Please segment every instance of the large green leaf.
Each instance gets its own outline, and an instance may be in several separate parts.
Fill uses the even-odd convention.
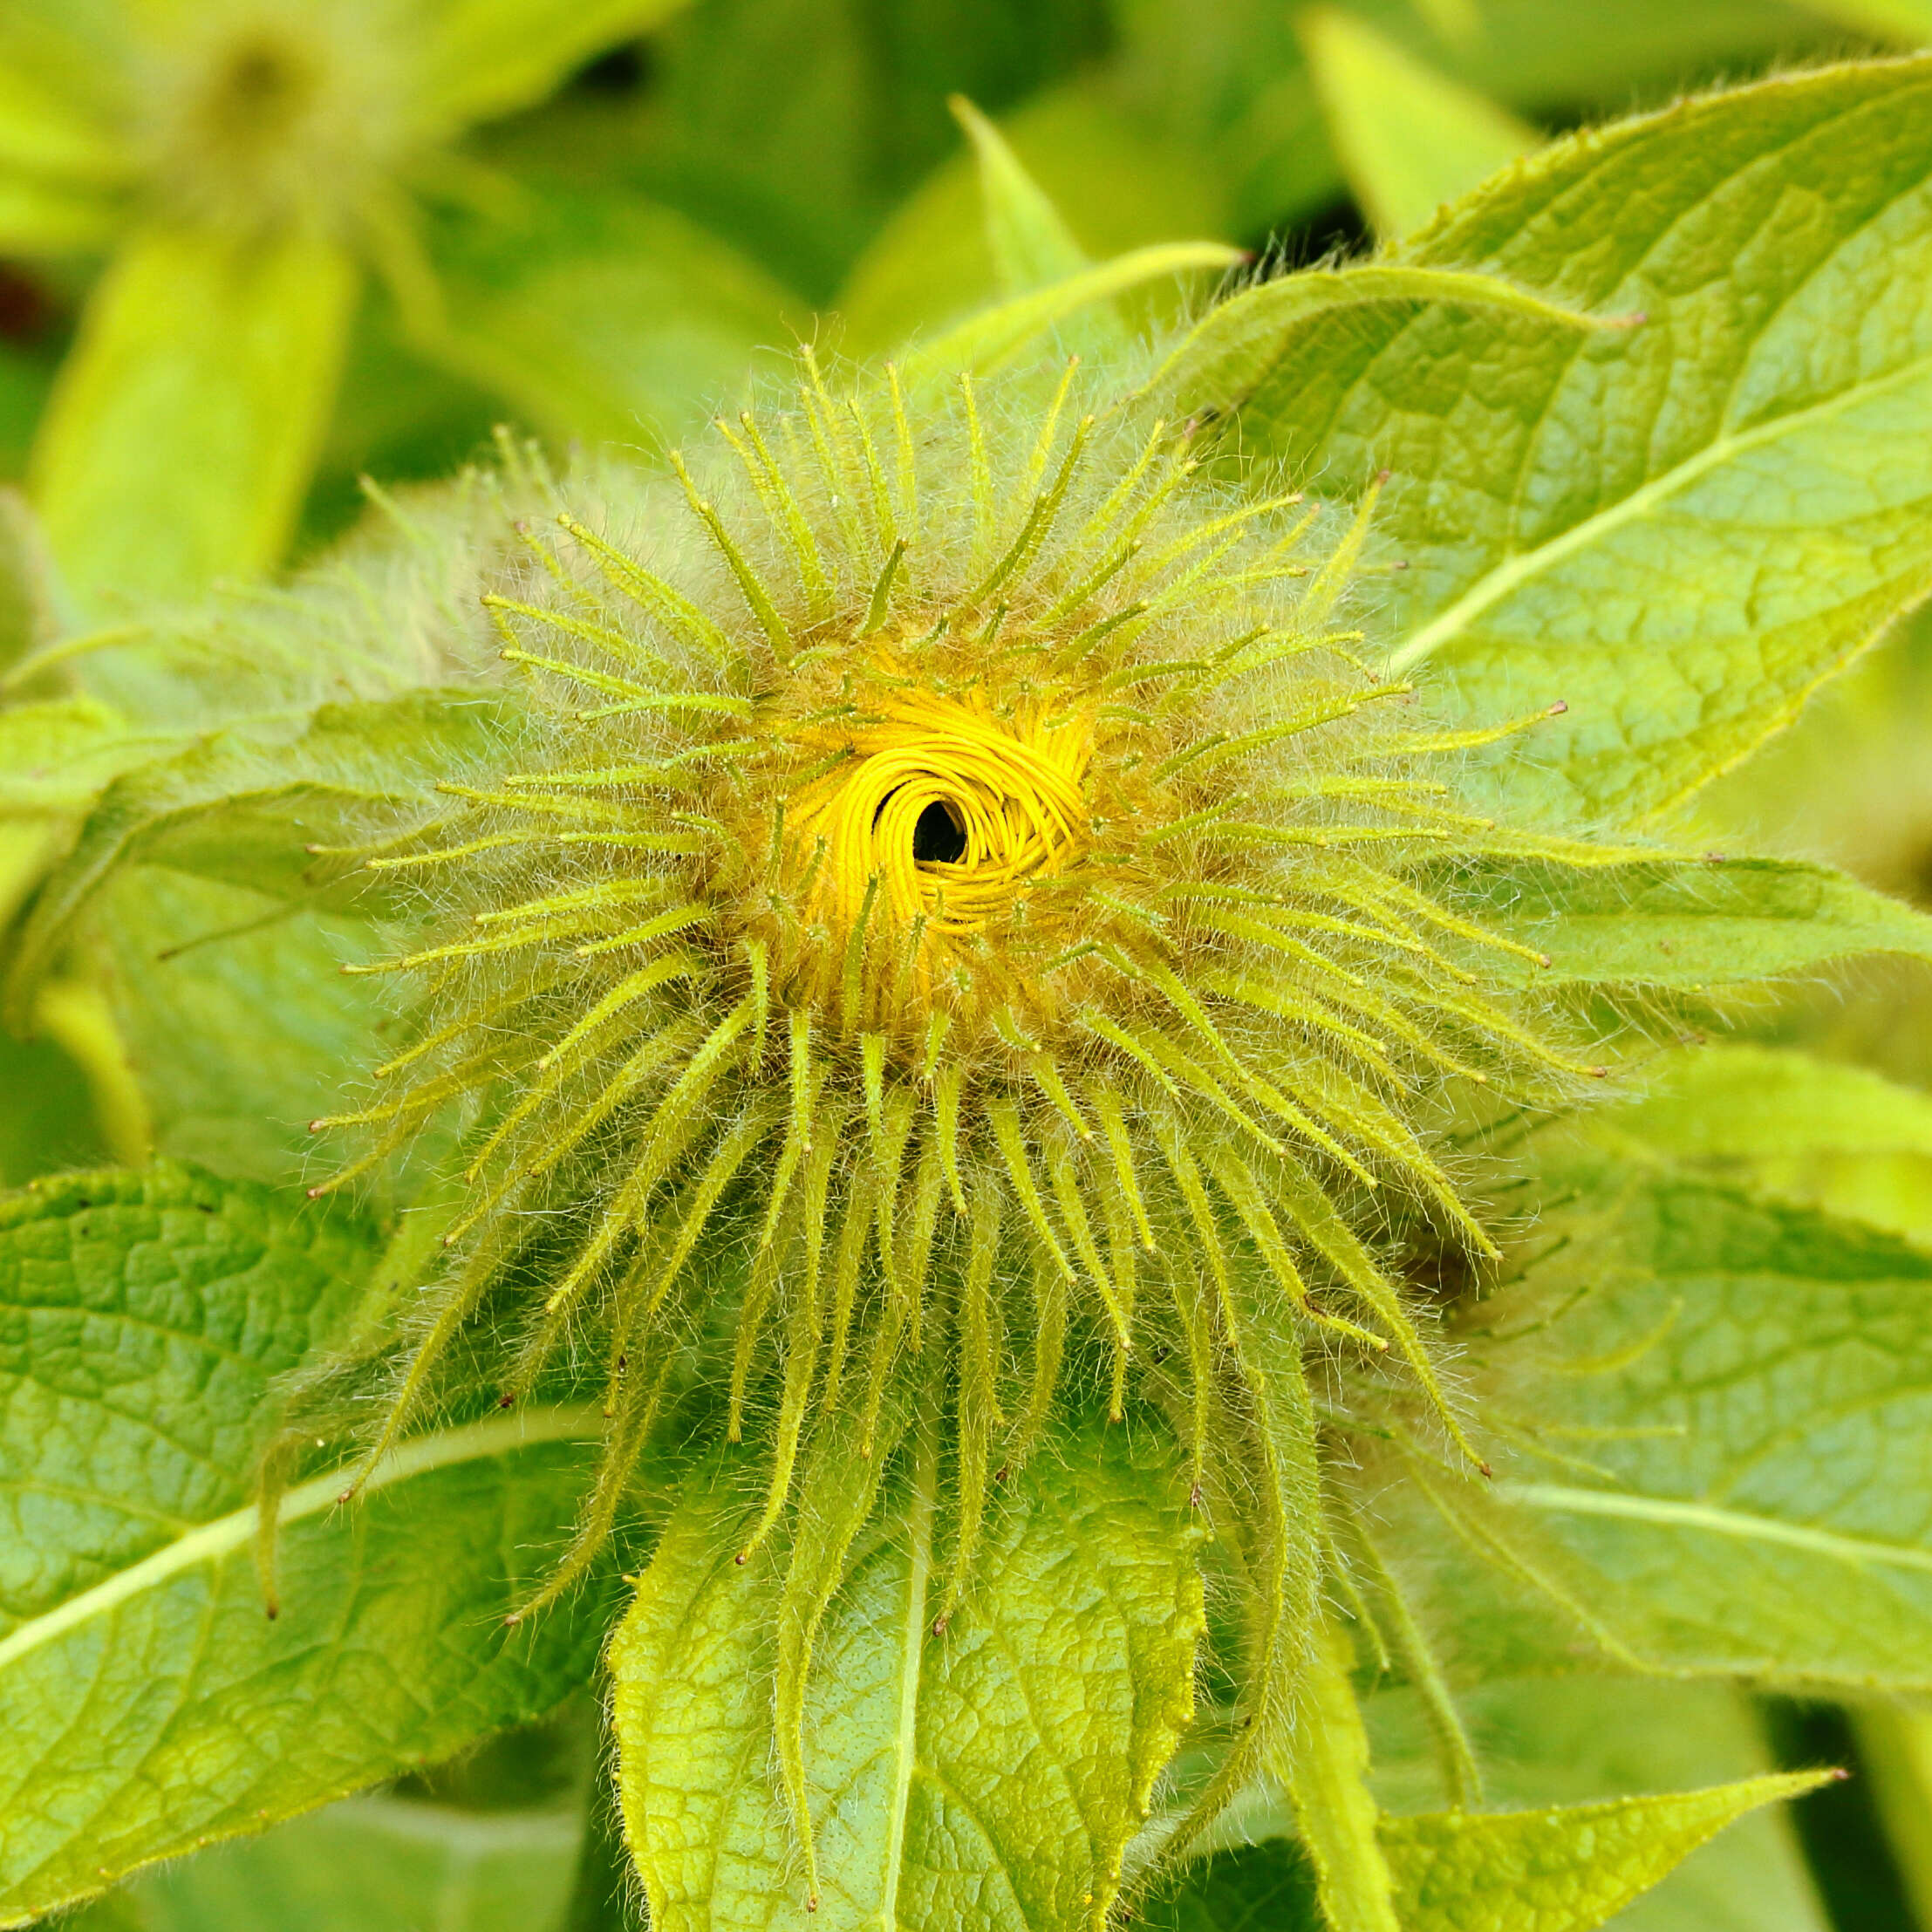
[[[533,1584],[573,1515],[596,1420],[558,1410],[447,1428],[409,1443],[373,1477],[366,1503],[338,1509],[339,1471],[302,1482],[283,1499],[278,1618],[264,1616],[251,1489],[258,1440],[276,1413],[270,1382],[338,1327],[374,1258],[368,1234],[308,1205],[167,1167],[62,1178],[0,1203],[0,1280],[5,1514],[0,1530],[0,1923],[21,1924],[144,1863],[242,1832],[454,1751],[493,1730],[543,1711],[589,1674],[607,1594],[591,1589],[532,1629],[505,1635],[501,1618]]]
[[[1865,1068],[1820,1060],[1792,1050],[1734,1043],[1672,1056],[1638,1105],[1610,1115],[1600,1125],[1600,1135],[1614,1143],[1633,1141],[1771,1193],[1925,1241],[1932,1239],[1932,1095],[1899,1085]]]
[[[359,279],[353,263],[335,241],[303,233],[240,245],[225,235],[152,223],[127,239],[90,297],[75,347],[63,367],[33,454],[32,488],[65,580],[85,602],[119,608],[194,594],[217,575],[258,571],[277,561],[293,528],[332,403]]]
[[[1932,1341],[1924,1321],[1932,1255],[1880,1232],[1656,1167],[1584,1161],[1553,1167],[1548,1184],[1571,1192],[1571,1205],[1546,1217],[1521,1285],[1485,1305],[1465,1336],[1483,1408],[1497,1433],[1499,1478],[1493,1498],[1417,1462],[1407,1482],[1385,1492],[1391,1546],[1413,1548],[1429,1597],[1470,1658],[1564,1660],[1582,1634],[1629,1664],[1792,1682],[1917,1688],[1932,1685]],[[1410,1498],[1427,1492],[1460,1534],[1441,1547]],[[1538,1635],[1536,1601],[1556,1620]]]
[[[815,1923],[832,1932],[884,1924],[1037,1932],[1104,1925],[1117,1888],[1121,1857],[1191,1709],[1193,1656],[1204,1613],[1181,1477],[1153,1433],[1137,1440],[1118,1427],[1088,1427],[1049,1444],[1003,1489],[959,1614],[935,1633],[938,1461],[928,1448],[913,1451],[853,1547],[847,1579],[823,1623],[807,1698],[806,1768],[822,1888]],[[611,1651],[625,1819],[659,1932],[788,1924],[804,1904],[804,1878],[771,1774],[773,1633],[782,1567],[765,1550],[738,1566],[745,1521],[741,1479],[729,1468],[694,1482],[669,1524]]]
[[[1644,985],[1693,990],[1747,984],[1873,952],[1932,959],[1932,916],[1878,893],[1832,869],[1796,861],[1716,858],[1703,861],[1637,857],[1575,869],[1533,863],[1471,870],[1460,875],[1465,908],[1485,924],[1547,955],[1548,966],[1507,960],[1494,969],[1533,985]]]
[[[1568,713],[1538,741],[1547,765],[1509,754],[1492,768],[1513,800],[1628,823],[1664,812],[1788,721],[1811,691],[1932,588],[1932,317],[1917,293],[1932,267],[1932,60],[1909,59],[1788,76],[1588,133],[1543,151],[1442,217],[1399,253],[1403,264],[1488,272],[1600,315],[1641,311],[1649,320],[1630,334],[1574,336],[1497,309],[1396,306],[1305,321],[1281,331],[1265,371],[1239,398],[1205,389],[1185,399],[1196,412],[1240,403],[1240,445],[1351,488],[1392,470],[1379,522],[1385,543],[1410,566],[1392,581],[1389,629],[1396,667],[1427,672],[1454,708],[1486,720],[1565,699]]]
[[[1398,1922],[1410,1932],[1592,1932],[1651,1888],[1713,1834],[1758,1806],[1803,1794],[1831,1773],[1776,1774],[1704,1790],[1511,1813],[1452,1813],[1382,1819],[1379,1835],[1395,1879]],[[1150,1912],[1146,1923],[1162,1932],[1315,1932],[1326,1923],[1311,1908],[1306,1860],[1291,1844],[1268,1843],[1212,1860]]]
[[[1379,235],[1394,237],[1422,227],[1441,206],[1539,145],[1540,134],[1491,101],[1422,65],[1354,13],[1328,5],[1302,9],[1296,21],[1332,143],[1351,190]]]

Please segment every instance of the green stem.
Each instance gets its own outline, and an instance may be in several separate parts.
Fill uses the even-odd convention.
[[[1369,1760],[1368,1739],[1350,1677],[1352,1657],[1346,1635],[1331,1617],[1323,1619],[1304,1676],[1294,1731],[1281,1755],[1280,1772],[1287,1785],[1301,1840],[1315,1868],[1320,1901],[1329,1932],[1401,1932],[1393,1907],[1390,1875],[1376,1835],[1377,1810],[1366,1782]]]

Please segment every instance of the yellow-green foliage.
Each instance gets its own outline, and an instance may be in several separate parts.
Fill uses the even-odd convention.
[[[441,929],[382,968],[406,977],[420,1031],[378,1069],[371,1103],[323,1124],[374,1128],[366,1165],[462,1110],[464,1201],[372,1461],[435,1388],[438,1362],[509,1278],[531,1287],[502,1396],[512,1403],[564,1346],[604,1349],[610,1438],[560,1590],[606,1535],[676,1349],[701,1328],[728,1333],[728,1434],[754,1433],[768,1474],[754,1545],[779,1523],[813,1437],[842,1416],[875,1468],[916,1391],[952,1406],[956,1528],[943,1619],[966,1583],[991,1482],[1023,1456],[1088,1356],[1117,1418],[1137,1396],[1164,1405],[1190,1445],[1197,1494],[1226,1526],[1251,1587],[1252,1740],[1224,1770],[1228,1790],[1280,1721],[1294,1660],[1282,1583],[1307,1557],[1313,1499],[1279,1446],[1311,1403],[1297,1366],[1308,1348],[1392,1360],[1475,1461],[1381,1242],[1404,1219],[1485,1253],[1488,1239],[1423,1130],[1444,1083],[1563,1080],[1574,1068],[1484,984],[1483,961],[1523,949],[1473,925],[1428,883],[1433,863],[1498,838],[1453,796],[1454,754],[1498,732],[1443,734],[1358,657],[1348,604],[1369,507],[1335,536],[1299,493],[1236,498],[1205,480],[1171,432],[1130,440],[1082,410],[1078,376],[909,402],[891,372],[835,393],[807,355],[796,397],[726,424],[671,484],[604,473],[557,484],[484,601],[530,702],[502,769],[451,775],[438,829],[375,854],[372,870],[420,884]]]

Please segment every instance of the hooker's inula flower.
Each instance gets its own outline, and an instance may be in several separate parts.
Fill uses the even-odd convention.
[[[1176,1418],[1196,1492],[1240,1540],[1251,1596],[1249,1738],[1219,1780],[1231,1789],[1277,1719],[1301,1633],[1285,1628],[1280,1580],[1316,1533],[1280,1444],[1309,1434],[1307,1349],[1392,1363],[1475,1461],[1380,1241],[1403,1221],[1492,1252],[1423,1130],[1438,1089],[1567,1067],[1485,982],[1484,960],[1523,949],[1465,918],[1431,885],[1432,864],[1497,836],[1452,795],[1453,754],[1509,731],[1438,732],[1360,656],[1345,605],[1369,509],[1326,543],[1299,495],[1246,498],[1205,480],[1174,435],[1080,414],[1080,384],[908,399],[894,376],[834,393],[808,355],[795,401],[728,424],[672,484],[567,482],[486,602],[529,704],[503,768],[450,782],[440,832],[372,863],[424,880],[446,930],[389,966],[417,982],[421,1031],[379,1069],[373,1103],[326,1124],[375,1125],[374,1162],[460,1103],[474,1109],[449,1256],[375,1451],[388,1446],[433,1385],[439,1360],[506,1280],[532,1282],[536,1312],[507,1382],[510,1402],[563,1348],[601,1336],[609,1439],[561,1588],[604,1538],[679,1349],[715,1334],[729,1437],[755,1423],[765,1498],[747,1549],[779,1524],[815,1437],[837,1417],[875,1469],[915,1410],[948,1415],[955,1522],[942,1623],[969,1584],[990,1481],[1034,1444],[1065,1387],[1091,1381],[1116,1415],[1145,1399]]]

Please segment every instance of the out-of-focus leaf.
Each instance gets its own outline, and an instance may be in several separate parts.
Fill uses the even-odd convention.
[[[989,250],[1000,293],[1010,297],[1076,274],[1090,265],[1062,216],[1025,169],[998,129],[964,97],[955,95],[949,106],[969,139],[977,163]]]
[[[18,1186],[39,1175],[64,1168],[95,1164],[108,1156],[92,1120],[88,1088],[78,1067],[50,1041],[22,1041],[0,1029],[0,1186]]]
[[[338,1510],[339,1471],[297,1485],[282,1507],[279,1618],[267,1618],[255,1559],[254,1450],[275,1415],[270,1382],[329,1335],[361,1289],[375,1253],[366,1232],[304,1203],[166,1167],[62,1178],[0,1204],[0,1371],[9,1383],[0,1451],[10,1466],[0,1555],[0,1920],[14,1925],[94,1892],[137,1866],[237,1834],[428,1761],[552,1706],[588,1676],[601,1639],[607,1593],[595,1587],[530,1629],[506,1635],[500,1619],[533,1583],[569,1524],[587,1470],[595,1418],[556,1410],[447,1428],[410,1442],[374,1476],[365,1504]]]
[[[1624,824],[1664,813],[1786,723],[1807,694],[1932,587],[1932,313],[1917,296],[1932,258],[1932,59],[1907,59],[1782,77],[1557,143],[1457,207],[1403,247],[1406,264],[1486,271],[1596,314],[1648,313],[1645,327],[1580,339],[1498,309],[1387,308],[1310,320],[1284,331],[1240,411],[1241,447],[1343,479],[1394,472],[1377,517],[1384,541],[1411,566],[1391,581],[1392,667],[1421,668],[1456,708],[1487,722],[1562,696],[1569,711],[1539,740],[1547,762],[1500,754],[1490,768],[1514,813],[1540,809]]]
[[[1295,18],[1332,142],[1350,188],[1377,233],[1387,238],[1423,227],[1441,207],[1541,144],[1538,132],[1475,92],[1458,85],[1419,62],[1350,10],[1323,5],[1303,9]]]
[[[0,709],[0,810],[22,814],[51,814],[85,807],[107,782],[145,758],[180,742],[175,734],[158,737],[136,734],[116,712],[91,699],[78,696],[23,703]]]
[[[1118,1885],[1120,1858],[1192,1707],[1193,1651],[1204,1614],[1184,1505],[1185,1484],[1149,1437],[1098,1426],[1068,1433],[1043,1447],[1004,1488],[958,1615],[935,1633],[937,1451],[922,1449],[887,1486],[882,1509],[857,1535],[844,1581],[819,1631],[806,1702],[806,1768],[821,1875],[817,1923],[834,1932],[881,1925],[1101,1927]],[[768,1546],[738,1565],[746,1525],[741,1487],[729,1472],[696,1478],[672,1519],[611,1650],[624,1813],[658,1932],[772,1924],[804,1894],[790,1828],[770,1778],[774,1629],[783,1569]]]
[[[19,492],[0,485],[0,679],[20,657],[51,640],[57,627],[54,595],[44,547],[35,519]],[[0,755],[0,768],[12,762]]]
[[[688,0],[442,0],[427,9],[422,58],[427,113],[445,124],[460,124],[506,113],[544,98],[575,68],[614,42],[651,31],[680,10]]]
[[[358,280],[353,262],[334,241],[297,233],[247,245],[195,230],[152,224],[126,240],[87,303],[77,342],[57,382],[34,453],[31,486],[64,579],[84,603],[123,607],[191,595],[217,575],[256,571],[276,562],[292,530],[334,397]]]
[[[1676,99],[1687,85],[1760,70],[1768,63],[1840,51],[1844,36],[1786,0],[1621,0],[1619,4],[1567,8],[1543,0],[1478,0],[1482,31],[1468,37],[1439,35],[1414,0],[1349,0],[1350,8],[1408,51],[1487,99],[1530,113],[1552,107],[1615,114]],[[1304,63],[1292,32],[1293,8],[1279,0],[1218,0],[1213,7],[1176,5],[1170,0],[1116,0],[1123,85],[1164,135],[1211,162],[1235,195],[1237,233],[1259,234],[1318,212],[1342,189]]]
[[[122,222],[123,210],[115,201],[99,193],[48,182],[10,172],[0,172],[0,244],[10,255],[61,255],[97,249],[108,243]]]
[[[1877,1807],[1887,1828],[1887,1839],[1920,1922],[1932,1922],[1932,1710],[1922,1704],[1908,1706],[1874,1705],[1856,1712],[1859,1750],[1871,1778]]]
[[[1797,861],[1751,858],[1696,861],[1659,857],[1576,868],[1505,864],[1461,872],[1464,906],[1482,923],[1548,956],[1548,966],[1499,958],[1493,970],[1526,984],[1651,985],[1692,990],[1749,983],[1869,953],[1898,953],[1932,960],[1932,916],[1880,894],[1832,869]]]
[[[1754,1188],[1922,1240],[1932,1239],[1932,1096],[1857,1066],[1819,1060],[1793,1050],[1732,1043],[1674,1055],[1638,1105],[1615,1112],[1599,1123],[1599,1133],[1612,1144],[1631,1139],[1717,1174],[1735,1177]]]
[[[142,1932],[543,1932],[556,1924],[570,1883],[580,1820],[563,1811],[472,1813],[393,1799],[358,1798],[283,1824],[257,1840],[216,1848],[135,1880],[129,1887],[61,1923],[74,1932],[112,1932],[124,1925]]]
[[[688,189],[679,202],[719,227],[816,303],[828,304],[882,217],[955,147],[956,137],[944,109],[948,96],[963,93],[995,118],[1071,75],[1105,50],[1110,35],[1107,0],[918,0],[915,5],[827,4],[825,0],[709,0],[671,24],[655,63],[651,117],[656,154]]]
[[[1721,1183],[1594,1157],[1553,1166],[1548,1184],[1572,1191],[1570,1205],[1546,1212],[1522,1284],[1485,1304],[1464,1336],[1499,1461],[1493,1497],[1412,1464],[1406,1483],[1383,1492],[1390,1546],[1416,1552],[1412,1571],[1465,1656],[1504,1669],[1571,1658],[1580,1638],[1632,1665],[1791,1683],[1922,1690],[1932,1685],[1932,1346],[1922,1315],[1932,1285],[1932,1255],[1872,1229],[1742,1194]],[[1445,1545],[1413,1498],[1431,1496],[1454,1533]]]
[[[1089,259],[1103,260],[1136,248],[1187,236],[1221,233],[1227,220],[1216,182],[1193,153],[1153,139],[1092,87],[1068,87],[1029,102],[1002,124],[1000,132],[1013,155],[1060,215],[1076,246]],[[923,331],[944,325],[993,298],[998,284],[980,171],[970,155],[961,154],[940,168],[889,215],[854,268],[836,302],[850,348],[861,353],[891,349]],[[1123,302],[1163,308],[1156,288]]]
[[[917,386],[949,380],[963,372],[991,373],[1039,349],[1058,326],[1092,305],[1142,285],[1194,271],[1225,271],[1242,259],[1239,250],[1214,242],[1173,242],[1137,249],[975,315],[945,333],[919,345],[904,362],[908,384]]]
[[[136,160],[85,99],[87,79],[78,62],[63,63],[62,79],[75,85],[74,94],[52,83],[48,70],[56,45],[33,31],[34,23],[17,16],[0,24],[0,172],[10,175],[16,171],[63,186],[102,188],[126,181]]]
[[[1803,0],[1807,8],[1822,17],[1860,33],[1908,47],[1922,47],[1932,41],[1932,5],[1926,0]]]
[[[448,297],[448,335],[434,352],[463,378],[495,391],[535,425],[556,436],[649,442],[679,434],[741,390],[756,350],[786,341],[787,293],[732,246],[678,214],[629,191],[532,179],[520,219],[447,225],[436,255]]]
[[[39,988],[31,1015],[34,1034],[50,1040],[85,1076],[92,1103],[92,1113],[113,1160],[126,1165],[140,1165],[154,1155],[153,1119],[112,1007],[99,985],[72,978],[49,980]]]

